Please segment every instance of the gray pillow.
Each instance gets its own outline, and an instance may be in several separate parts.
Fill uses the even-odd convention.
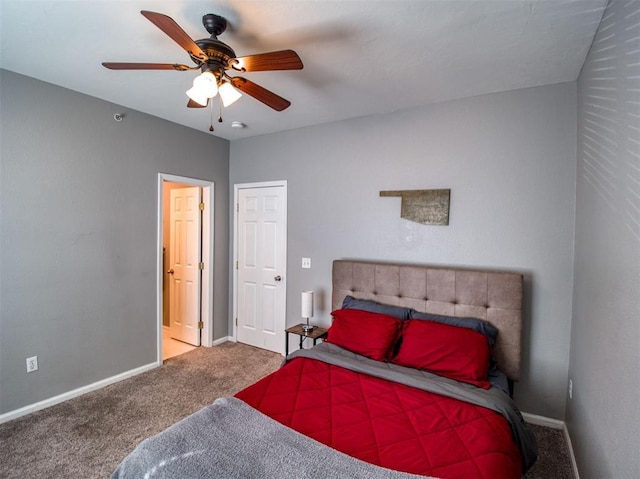
[[[388,305],[376,302],[371,300],[357,299],[351,296],[346,296],[343,301],[342,309],[356,309],[374,313],[383,314],[403,320],[408,320],[411,310],[410,308]]]
[[[498,334],[497,328],[490,323],[476,318],[462,317],[455,317],[418,312],[414,310],[410,310],[409,320],[410,319],[428,320],[454,326],[471,329],[484,335],[488,340],[490,345],[493,347],[496,338]]]

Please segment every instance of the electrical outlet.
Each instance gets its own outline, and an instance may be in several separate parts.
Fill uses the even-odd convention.
[[[569,398],[572,399],[573,395],[573,386],[572,379],[569,379]]]
[[[38,370],[38,360],[37,356],[35,356],[26,359],[27,370],[27,374],[28,373]]]
[[[302,268],[306,269],[310,269],[311,267],[311,259],[309,258],[302,258]]]

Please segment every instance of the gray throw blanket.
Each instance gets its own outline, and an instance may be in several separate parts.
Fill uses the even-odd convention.
[[[236,398],[219,398],[211,405],[175,424],[160,434],[145,440],[122,462],[112,476],[112,479],[266,479],[272,478],[285,479],[416,479],[425,477],[388,470],[353,458],[319,443],[273,420]]]

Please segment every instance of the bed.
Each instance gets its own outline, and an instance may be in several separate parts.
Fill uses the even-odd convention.
[[[280,369],[229,398],[218,398],[214,403],[159,434],[143,441],[119,466],[112,479],[140,477],[185,478],[409,478],[422,477],[455,478],[519,478],[536,461],[536,441],[510,396],[511,385],[519,379],[522,318],[522,275],[517,273],[343,260],[333,262],[332,321],[327,340],[310,349],[302,349],[289,355]]]

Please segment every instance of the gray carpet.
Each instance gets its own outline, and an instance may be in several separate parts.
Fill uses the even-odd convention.
[[[560,430],[534,425],[530,425],[537,439],[539,451],[539,456],[537,461],[524,477],[527,479],[575,479],[569,453],[568,447],[562,431]]]
[[[60,404],[0,425],[0,479],[79,478],[108,478],[117,465],[142,439],[159,432],[175,422],[211,403],[216,397],[231,396],[241,389],[278,368],[282,359],[280,355],[241,344],[226,343],[215,348],[200,348],[169,360],[161,367]],[[527,479],[542,478],[573,479],[567,448],[561,431],[532,425],[539,443],[540,458],[532,470],[526,475]]]

